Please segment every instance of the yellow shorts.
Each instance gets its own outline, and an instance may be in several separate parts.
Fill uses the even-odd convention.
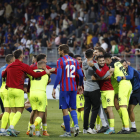
[[[105,91],[101,91],[101,99],[103,108],[107,108],[109,106],[114,106],[114,90],[109,90]]]
[[[85,100],[84,99],[84,95],[83,94],[79,95],[81,94],[77,94],[76,98],[77,100],[77,108],[83,108],[84,106]]]
[[[40,92],[37,91],[33,91],[35,92],[30,92],[30,102],[32,109],[32,110],[36,110],[40,112],[45,112],[46,104],[46,93],[44,92],[38,91]]]
[[[10,107],[9,104],[9,100],[8,91],[9,90],[5,89],[0,93],[1,95],[1,97],[4,107]]]
[[[119,84],[119,90],[118,95],[119,105],[128,105],[130,96],[132,90],[132,86],[130,82],[131,81],[122,80]]]
[[[10,107],[24,107],[24,91],[20,89],[12,88],[8,88],[8,89],[9,103]]]

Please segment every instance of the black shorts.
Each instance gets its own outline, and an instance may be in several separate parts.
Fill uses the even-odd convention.
[[[129,105],[137,105],[139,103],[140,106],[140,88],[138,88],[138,89],[132,92],[129,102]]]

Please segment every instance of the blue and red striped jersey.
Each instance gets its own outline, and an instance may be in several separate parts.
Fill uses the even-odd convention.
[[[55,83],[54,87],[55,89],[58,83],[59,80],[60,83],[60,90],[63,91],[75,91],[77,90],[76,79],[76,73],[78,73],[81,78],[79,82],[79,85],[82,85],[83,75],[82,71],[77,60],[73,58],[68,55],[66,55],[62,57],[57,60],[57,75],[61,75],[60,76],[59,78],[61,79],[57,79],[59,77],[56,77],[56,82]]]

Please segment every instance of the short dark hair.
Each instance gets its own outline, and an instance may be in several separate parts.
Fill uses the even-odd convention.
[[[67,44],[63,44],[59,46],[60,51],[62,51],[63,49],[64,53],[64,54],[68,54],[69,52],[69,48]]]
[[[110,53],[105,53],[104,58],[111,58],[112,57]]]
[[[47,64],[43,61],[38,61],[37,64],[37,66],[40,66],[44,64],[45,65]]]
[[[128,62],[124,59],[123,59],[119,62],[121,62],[121,64],[125,62],[127,63]]]
[[[70,52],[71,53],[68,53],[69,56],[74,57],[74,54]]]
[[[86,58],[92,58],[93,56],[93,50],[91,49],[89,49],[85,52]]]
[[[77,57],[81,57],[81,55],[75,55],[74,57],[76,60]]]
[[[105,50],[101,47],[95,47],[94,50],[98,50],[98,51],[103,53],[103,56],[105,54]]]
[[[105,58],[104,57],[103,55],[99,55],[98,57],[97,55],[97,60],[101,58]]]
[[[37,58],[37,55],[33,55],[34,58]]]
[[[36,59],[37,61],[37,62],[45,58],[46,56],[46,55],[42,53],[42,54],[37,55]]]
[[[6,63],[10,63],[11,59],[13,59],[14,55],[13,57],[13,54],[9,54],[5,57]]]
[[[14,55],[15,59],[19,59],[19,57],[23,54],[22,50],[18,49],[15,51],[14,50]]]

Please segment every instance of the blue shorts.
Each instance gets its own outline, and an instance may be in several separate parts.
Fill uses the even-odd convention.
[[[65,109],[69,108],[76,109],[76,99],[77,91],[60,91],[59,100],[59,109]]]
[[[129,102],[129,105],[137,105],[139,103],[140,106],[140,88],[138,88],[138,89],[132,92]]]

